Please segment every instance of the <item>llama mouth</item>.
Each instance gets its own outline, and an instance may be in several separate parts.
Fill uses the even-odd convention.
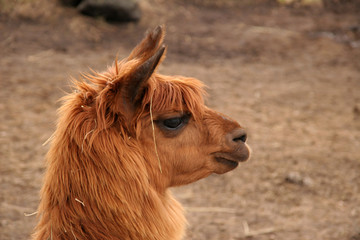
[[[228,166],[232,168],[236,168],[238,166],[239,162],[237,161],[230,160],[226,158],[220,157],[215,157],[215,160],[218,162]]]
[[[249,157],[249,153],[250,155],[248,148],[244,149],[239,150],[241,151],[238,150],[234,152],[218,152],[214,153],[214,157],[217,162],[227,166],[231,168],[235,168],[240,164],[238,163],[246,161]]]

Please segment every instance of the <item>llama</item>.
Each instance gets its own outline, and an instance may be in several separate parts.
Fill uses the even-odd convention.
[[[63,97],[63,103],[58,112],[59,118],[47,157],[47,168],[41,193],[41,199],[38,211],[39,221],[33,233],[33,239],[98,239],[130,239],[165,240],[180,239],[184,238],[186,221],[182,207],[172,196],[169,187],[192,183],[213,173],[222,174],[236,168],[239,163],[249,158],[249,149],[246,143],[246,132],[236,121],[205,106],[203,97],[204,93],[204,85],[197,79],[179,76],[166,76],[156,73],[156,69],[165,56],[166,48],[163,44],[164,32],[163,27],[157,27],[146,36],[134,49],[126,59],[114,63],[107,71],[102,73],[84,74],[82,81],[75,81],[75,91]]]

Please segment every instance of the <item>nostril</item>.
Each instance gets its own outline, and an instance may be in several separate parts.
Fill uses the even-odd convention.
[[[244,142],[245,143],[247,139],[247,134],[246,133],[242,133],[242,134],[234,138],[233,139],[234,142]]]
[[[229,147],[232,147],[237,148],[241,145],[247,141],[247,135],[246,131],[242,128],[237,128],[226,135],[226,141]]]

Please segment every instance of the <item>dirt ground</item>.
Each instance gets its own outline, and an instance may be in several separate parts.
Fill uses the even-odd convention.
[[[211,0],[185,1],[141,0],[143,16],[140,22],[127,24],[109,24],[100,19],[91,19],[80,15],[73,9],[60,6],[54,0],[44,1],[18,1],[18,5],[0,9],[0,240],[28,239],[36,221],[36,216],[23,216],[36,211],[44,168],[44,159],[48,146],[43,144],[54,131],[59,98],[69,91],[70,76],[77,77],[89,67],[99,71],[104,70],[117,56],[124,58],[143,36],[146,29],[165,23],[167,27],[168,54],[160,69],[161,73],[191,76],[203,80],[209,87],[208,105],[239,120],[249,131],[249,143],[253,151],[252,158],[233,171],[224,175],[214,175],[188,186],[172,189],[177,198],[186,207],[189,224],[186,239],[249,239],[308,240],[313,239],[360,240],[360,7],[356,1],[344,1],[348,5],[302,6],[280,6],[269,1],[255,1]]]

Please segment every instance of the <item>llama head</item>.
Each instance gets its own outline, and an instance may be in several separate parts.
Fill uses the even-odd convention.
[[[156,186],[168,187],[190,183],[214,173],[222,174],[236,168],[239,163],[249,158],[249,149],[246,143],[246,132],[236,121],[205,106],[203,98],[204,93],[203,85],[200,81],[193,78],[178,76],[166,76],[156,73],[156,68],[163,59],[167,48],[162,45],[164,34],[163,27],[158,27],[148,34],[126,59],[117,62],[104,73],[97,73],[93,76],[85,76],[94,84],[91,88],[88,83],[78,83],[79,95],[78,109],[83,112],[87,112],[90,116],[84,115],[83,119],[88,119],[89,127],[85,127],[80,136],[79,144],[86,142],[90,146],[99,144],[98,151],[104,151],[108,148],[119,148],[125,145],[137,151],[142,158],[149,178]],[[100,141],[96,137],[102,134],[109,136],[110,140]],[[108,154],[116,154],[117,150],[113,149]],[[124,144],[115,144],[120,141]],[[90,118],[95,118],[94,123]]]

